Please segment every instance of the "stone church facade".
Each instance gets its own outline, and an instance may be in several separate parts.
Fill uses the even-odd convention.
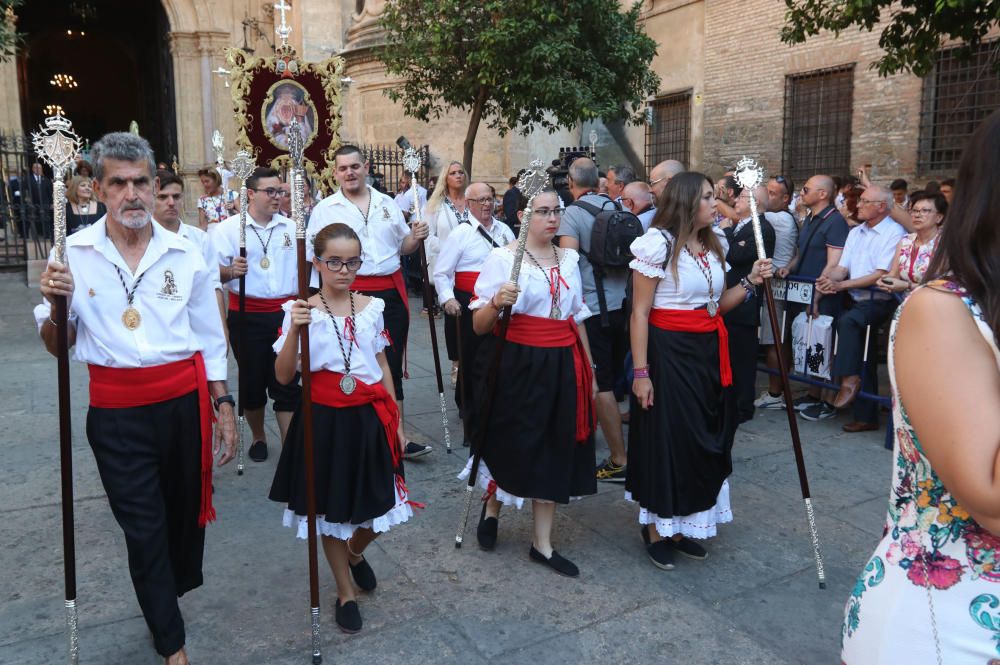
[[[647,124],[610,130],[601,123],[587,123],[549,134],[542,132],[501,137],[484,126],[480,128],[473,168],[475,177],[499,185],[531,159],[553,160],[561,147],[588,144],[591,131],[596,130],[598,159],[604,167],[632,156],[641,171],[665,157],[677,159],[716,176],[743,154],[757,155],[769,172],[800,176],[813,172],[849,173],[866,163],[880,182],[900,176],[919,183],[952,174],[960,145],[976,122],[1000,104],[996,75],[982,72],[995,49],[983,48],[970,63],[961,62],[945,47],[935,73],[923,79],[907,74],[882,78],[870,67],[879,54],[878,33],[849,32],[840,36],[822,35],[799,47],[786,47],[777,37],[784,18],[784,3],[767,0],[643,0],[642,25],[660,46],[651,66],[661,78],[660,92],[648,103]],[[336,54],[345,58],[348,83],[344,90],[342,139],[359,143],[391,144],[402,134],[416,144],[429,144],[436,168],[461,157],[468,116],[454,111],[429,124],[412,120],[383,93],[394,85],[371,50],[382,39],[378,21],[386,0],[290,0],[291,43],[304,60],[320,60]],[[210,141],[215,128],[227,136],[227,153],[232,155],[233,115],[225,78],[214,72],[225,64],[224,48],[243,45],[257,50],[274,46],[274,5],[256,0],[160,0],[169,26],[162,41],[172,69],[177,161],[183,174],[192,178],[197,169],[215,161]],[[24,64],[13,61],[0,65],[0,129],[27,130],[39,121],[19,104]]]

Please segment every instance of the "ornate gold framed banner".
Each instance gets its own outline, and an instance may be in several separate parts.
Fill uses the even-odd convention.
[[[319,180],[326,191],[334,188],[333,154],[340,145],[339,131],[342,120],[342,109],[340,83],[344,69],[344,60],[338,57],[319,62],[309,63],[297,60],[293,50],[288,46],[279,48],[276,54],[266,57],[254,57],[237,48],[227,49],[236,124],[236,143],[257,156],[256,163],[282,169],[290,168],[287,129],[294,118],[303,132],[303,165],[309,176]]]

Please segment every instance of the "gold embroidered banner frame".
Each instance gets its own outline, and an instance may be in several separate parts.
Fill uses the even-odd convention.
[[[299,61],[290,47],[284,46],[273,56],[255,57],[238,48],[227,48],[236,125],[236,145],[255,154],[257,163],[284,170],[291,167],[287,145],[287,132],[292,119],[296,120],[303,133],[303,167],[310,177],[317,179],[326,191],[334,189],[333,154],[340,145],[339,131],[342,120],[342,105],[340,83],[344,70],[344,60],[338,57],[313,63]]]

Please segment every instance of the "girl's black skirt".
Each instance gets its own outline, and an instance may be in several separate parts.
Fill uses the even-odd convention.
[[[314,463],[317,519],[320,534],[346,538],[356,528],[363,525],[382,531],[409,518],[413,511],[396,489],[393,463],[384,428],[371,405],[335,408],[313,402]],[[269,496],[270,500],[285,503],[287,507],[285,522],[287,527],[293,516],[299,517],[299,537],[305,534],[306,499],[304,446],[301,408],[295,412],[278,462]],[[401,460],[398,473],[404,472]]]
[[[626,490],[640,506],[662,518],[691,515],[714,507],[724,482],[732,472],[731,452],[736,426],[736,405],[733,387],[723,388],[720,382],[718,334],[668,331],[650,325],[648,341],[648,357],[653,388],[653,407],[642,410],[632,396],[628,450]]]
[[[474,378],[477,393],[470,414],[474,445],[482,439],[484,461],[498,488],[513,496],[566,503],[573,497],[596,493],[594,436],[579,444],[576,440],[576,381],[572,347],[543,348],[507,342],[504,346],[489,423],[485,422],[485,400],[489,382],[488,373],[493,364],[498,340],[493,334],[483,338],[477,354]]]

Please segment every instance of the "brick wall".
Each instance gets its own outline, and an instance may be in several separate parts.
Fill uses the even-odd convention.
[[[780,30],[784,20],[784,3],[773,0],[703,0],[703,25],[695,24],[701,18],[686,5],[669,12],[670,21],[647,21],[647,33],[662,44],[669,44],[679,35],[704,34],[704,64],[703,87],[695,85],[694,94],[701,93],[702,110],[693,113],[701,116],[701,150],[691,161],[714,176],[745,154],[756,155],[771,174],[782,170],[782,152],[785,76],[846,64],[855,63],[851,153],[851,169],[870,162],[875,181],[885,182],[899,176],[922,184],[915,174],[919,124],[921,80],[909,74],[881,78],[869,66],[879,56],[878,33],[851,31],[836,37],[826,34],[811,38],[806,44],[790,47],[780,41]],[[680,64],[667,63],[658,58],[653,65],[662,78],[669,79]],[[658,0],[652,4],[654,12],[661,4],[669,5],[677,0]],[[692,140],[692,151],[697,150],[697,142]]]

